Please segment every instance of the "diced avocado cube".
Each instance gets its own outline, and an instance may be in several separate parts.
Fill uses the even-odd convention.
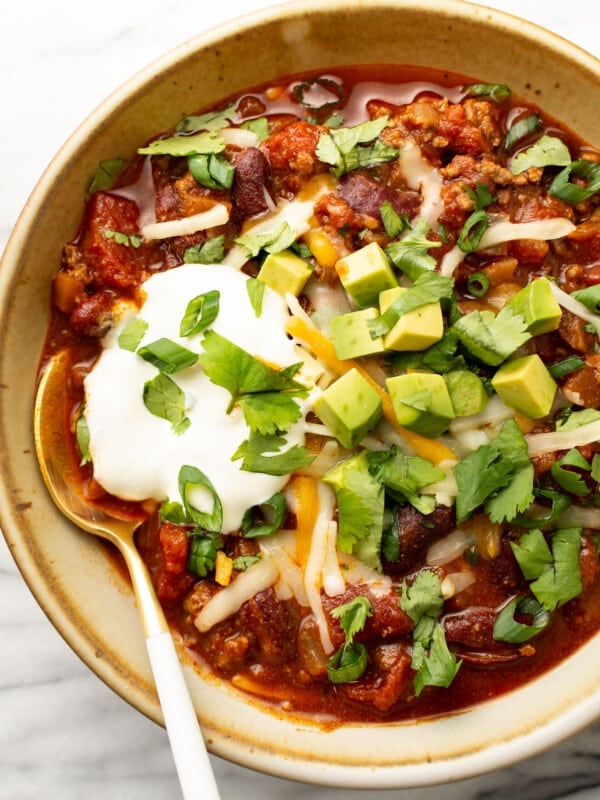
[[[549,414],[552,407],[557,389],[557,385],[541,359],[537,354],[517,358],[502,365],[492,379],[492,384],[499,397],[510,407],[534,419],[539,419]]]
[[[481,378],[474,373],[467,370],[453,370],[445,375],[449,393],[455,416],[469,416],[480,413],[488,403],[488,396]]]
[[[380,316],[375,308],[369,307],[337,316],[331,320],[330,335],[337,357],[343,360],[381,353],[385,350],[382,336],[371,338],[368,322]]]
[[[275,254],[270,254],[265,258],[257,277],[266,284],[283,296],[288,293],[298,296],[312,273],[311,265],[289,250],[286,250]]]
[[[342,284],[348,294],[357,306],[363,307],[377,304],[380,293],[386,289],[397,286],[397,281],[387,256],[377,243],[373,242],[337,261],[335,268]]]
[[[443,338],[444,326],[440,303],[438,301],[417,308],[402,315],[391,330],[384,337],[384,344],[387,349],[402,351],[423,351]],[[379,300],[380,310],[382,314],[387,310],[398,297],[407,290],[402,287],[393,287],[380,293]]]
[[[435,437],[446,431],[451,421],[455,416],[446,382],[442,376],[434,373],[420,372],[412,372],[402,375],[388,378],[386,383],[392,402],[395,415],[400,425],[428,437]]]
[[[382,404],[379,394],[354,367],[347,372],[328,387],[313,403],[313,411],[344,446],[350,449],[354,448],[377,423],[382,413]]]
[[[533,335],[537,335],[550,332],[558,328],[562,314],[559,304],[552,291],[550,283],[547,278],[541,277],[531,282],[510,298],[506,304],[516,313],[524,316],[529,332]]]

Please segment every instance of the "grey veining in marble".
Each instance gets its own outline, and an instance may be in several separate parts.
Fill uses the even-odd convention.
[[[17,571],[4,541],[0,536],[0,800],[177,800],[180,796],[165,732],[125,703],[94,676],[63,641],[44,616]],[[130,75],[199,30],[269,4],[269,0],[219,0],[218,4],[195,0],[106,0],[98,7],[71,0],[4,4],[0,29],[0,151],[3,155],[0,182],[0,251],[37,178],[71,131],[99,102]],[[224,800],[316,800],[341,800],[349,797],[364,800],[552,800],[595,800],[600,797],[600,723],[541,755],[502,771],[444,787],[396,791],[353,791],[315,787],[267,776],[212,758]],[[487,5],[523,16],[556,31],[590,51],[599,52],[600,5],[591,0],[569,4],[561,0],[488,0]]]

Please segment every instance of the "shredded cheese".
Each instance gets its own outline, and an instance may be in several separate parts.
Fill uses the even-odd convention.
[[[329,525],[333,517],[335,506],[335,495],[332,489],[320,481],[317,485],[318,505],[318,512],[312,533],[310,549],[304,573],[304,583],[309,605],[313,613],[318,626],[321,641],[324,651],[328,654],[334,651],[322,603],[321,590],[323,583],[323,573],[328,547]]]
[[[190,235],[194,233],[223,225],[228,222],[230,214],[229,207],[221,203],[217,203],[209,209],[194,215],[180,219],[157,222],[145,225],[142,229],[143,238],[147,241]]]
[[[589,310],[586,306],[566,292],[558,287],[554,282],[550,281],[549,283],[551,290],[557,301],[562,307],[594,326],[596,332],[600,337],[600,317]]]
[[[568,450],[572,448],[592,443],[600,440],[600,420],[598,420],[571,430],[550,432],[534,434],[530,434],[525,437],[527,442],[529,455],[533,457],[549,452],[560,450]]]
[[[260,560],[238,575],[235,580],[214,595],[206,604],[196,617],[194,623],[200,632],[206,632],[217,624],[238,611],[244,603],[250,600],[257,594],[272,586],[277,580],[279,576],[279,571],[274,561],[267,556],[263,556]]]

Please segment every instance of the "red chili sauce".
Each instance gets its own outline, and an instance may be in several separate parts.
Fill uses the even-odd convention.
[[[222,235],[226,252],[247,222],[269,213],[270,205],[293,200],[316,175],[331,176],[331,167],[316,153],[322,134],[388,115],[389,122],[378,141],[401,150],[410,141],[440,177],[439,214],[427,231],[436,270],[456,245],[470,216],[479,209],[490,226],[497,218],[519,223],[562,217],[573,223],[573,232],[556,239],[520,238],[481,250],[465,250],[454,272],[454,314],[500,310],[513,295],[534,280],[546,276],[568,294],[600,284],[600,195],[592,191],[573,202],[550,191],[564,163],[511,171],[512,161],[546,135],[567,145],[572,162],[600,163],[600,153],[535,106],[497,87],[469,89],[477,81],[421,68],[370,66],[341,68],[278,80],[223,102],[219,110],[234,102],[230,128],[261,119],[266,136],[250,149],[228,144],[221,155],[236,167],[232,187],[202,185],[190,173],[187,157],[135,155],[104,187],[89,192],[78,235],[65,246],[62,263],[54,278],[51,317],[44,358],[65,347],[73,354],[70,393],[74,422],[82,411],[83,380],[99,355],[101,338],[114,323],[115,300],[133,297],[150,274],[179,267],[187,250]],[[480,506],[461,526],[472,533],[471,543],[440,569],[426,565],[427,550],[457,527],[455,507],[439,505],[426,515],[405,501],[388,503],[388,513],[395,517],[396,545],[381,556],[382,572],[392,577],[392,590],[382,595],[358,584],[322,601],[332,642],[337,650],[345,644],[344,631],[331,611],[361,594],[372,610],[356,636],[366,655],[366,668],[358,677],[335,683],[328,678],[328,660],[312,610],[295,599],[280,599],[273,587],[257,594],[229,617],[201,634],[193,620],[212,596],[226,588],[215,581],[214,567],[203,578],[189,569],[190,527],[159,519],[155,502],[133,505],[108,496],[94,480],[92,463],[80,468],[82,489],[91,502],[108,503],[121,514],[150,514],[137,540],[170,623],[182,635],[186,648],[221,677],[284,711],[308,715],[324,724],[391,721],[434,716],[467,708],[518,687],[560,663],[597,632],[600,625],[600,587],[595,530],[579,524],[576,560],[581,590],[547,614],[546,625],[535,636],[514,643],[494,636],[498,614],[514,598],[533,597],[532,576],[526,577],[514,551],[529,529],[519,524],[522,516],[492,524]],[[381,206],[389,202],[399,218],[412,222],[419,217],[423,197],[418,186],[411,186],[397,159],[366,161],[331,180],[331,189],[315,203],[315,226],[339,258],[376,241],[384,250],[394,239],[382,219]],[[532,337],[524,352],[537,353],[548,366],[573,358],[573,367],[555,378],[564,403],[541,420],[516,418],[523,434],[554,429],[557,413],[600,408],[600,362],[597,337],[585,320],[564,308],[557,329]],[[401,603],[402,590],[427,568],[440,576],[469,572],[473,582],[445,599],[436,619],[448,649],[460,667],[448,686],[426,682],[419,694],[415,689],[415,621]],[[576,448],[590,468],[564,463],[562,473],[551,468],[566,455],[559,450],[532,458],[537,503],[546,517],[559,494],[567,507],[596,506],[599,494],[593,461],[599,445],[591,443]],[[225,203],[232,210],[227,224],[188,235],[147,241],[140,236],[143,219],[154,214],[157,222],[195,215],[217,202]],[[228,559],[258,555],[260,542],[236,531],[223,534],[220,548]],[[335,265],[322,254],[303,252],[314,270],[312,280],[340,287]],[[566,177],[576,188],[593,188],[594,174],[571,171]],[[462,353],[476,373],[488,382],[496,369]],[[248,261],[243,271],[255,277],[265,252]],[[289,508],[282,527],[294,531],[296,516]],[[581,479],[572,492],[564,478],[564,470]],[[533,613],[525,611],[514,618],[530,627]],[[299,302],[309,314],[312,300],[301,292]],[[548,544],[557,528],[551,524],[542,531]],[[308,434],[306,443],[316,451],[319,437]],[[229,583],[243,571],[234,569]]]

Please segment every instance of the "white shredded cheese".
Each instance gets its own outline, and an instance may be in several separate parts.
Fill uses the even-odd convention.
[[[575,225],[566,218],[557,217],[553,218],[539,219],[521,223],[514,223],[507,221],[503,221],[490,225],[484,233],[476,250],[484,250],[506,242],[525,239],[544,240],[552,240],[565,237],[575,229]]]
[[[457,528],[449,534],[441,539],[433,543],[429,548],[426,555],[426,563],[430,566],[441,566],[450,562],[459,556],[476,540],[473,534]]]
[[[261,559],[239,575],[226,587],[217,592],[207,603],[196,617],[194,623],[200,632],[205,632],[238,611],[244,603],[253,598],[256,594],[269,588],[276,582],[279,576],[279,571],[274,561],[264,554]]]
[[[381,596],[389,594],[392,589],[392,581],[390,576],[378,572],[353,556],[342,552],[338,550],[338,559],[345,582],[349,585],[356,584],[366,585],[372,593],[377,596]]]
[[[323,588],[326,594],[330,597],[338,596],[344,592],[345,588],[345,582],[341,572],[338,559],[336,546],[337,542],[338,527],[336,521],[331,521],[328,526],[326,537],[326,552],[322,570]]]
[[[421,207],[418,216],[426,221],[431,228],[435,228],[443,208],[443,203],[441,197],[441,190],[443,183],[440,173],[423,157],[420,147],[413,142],[407,142],[401,147],[399,162],[401,172],[409,188],[421,192],[422,198]]]
[[[180,219],[157,222],[145,225],[142,229],[143,238],[147,241],[152,240],[170,238],[177,236],[184,236],[226,224],[230,214],[228,206],[218,203],[206,211]]]
[[[304,581],[301,568],[295,560],[296,540],[295,531],[280,531],[276,534],[260,540],[260,551],[273,560],[279,571],[279,578],[276,588],[278,596],[294,596],[298,603],[303,606],[309,605],[304,586]]]
[[[583,304],[571,295],[558,287],[552,280],[549,283],[551,290],[557,301],[562,307],[594,326],[597,333],[600,337],[600,317],[592,312]]]
[[[321,642],[325,653],[330,654],[334,649],[331,640],[322,602],[321,589],[324,566],[327,553],[329,526],[333,516],[335,505],[335,495],[332,489],[320,481],[318,487],[318,493],[319,509],[312,536],[310,549],[304,575],[304,583],[308,601],[318,626]]]
[[[525,437],[528,446],[528,450],[530,457],[537,456],[547,452],[562,450],[568,450],[572,448],[592,443],[600,440],[600,420],[595,421],[571,430],[531,434]]]

